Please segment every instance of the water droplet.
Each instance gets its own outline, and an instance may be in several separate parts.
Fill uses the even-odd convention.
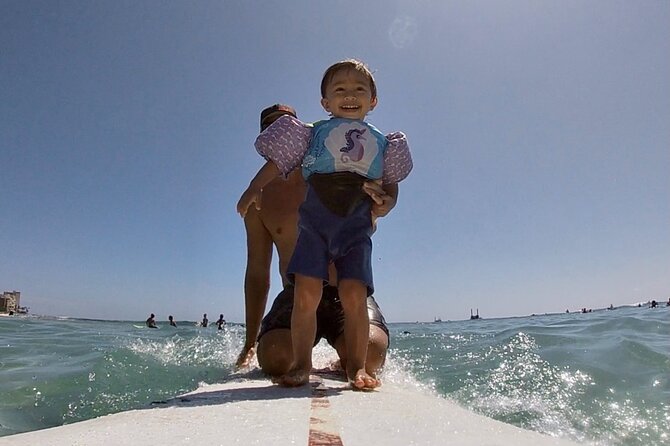
[[[418,32],[418,26],[415,18],[407,16],[403,16],[395,19],[391,25],[388,33],[392,44],[397,48],[404,48],[412,44]]]

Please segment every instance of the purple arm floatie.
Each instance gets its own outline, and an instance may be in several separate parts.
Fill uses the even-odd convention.
[[[406,136],[401,132],[394,132],[387,135],[388,144],[387,149],[384,155],[384,169],[382,178],[383,184],[394,183],[398,183],[407,177],[413,168],[413,164]]]
[[[312,132],[312,127],[289,115],[284,115],[280,117],[258,136],[255,143],[255,147],[259,154],[267,160],[273,161],[277,166],[282,174],[286,176],[293,170],[300,165],[304,156],[307,151]]]

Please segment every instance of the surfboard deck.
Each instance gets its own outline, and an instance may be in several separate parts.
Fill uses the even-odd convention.
[[[554,438],[499,422],[471,412],[448,400],[394,384],[385,384],[377,390],[369,392],[352,391],[346,383],[327,373],[313,373],[309,385],[297,388],[281,388],[267,379],[243,379],[202,387],[193,392],[165,401],[153,403],[150,408],[117,413],[68,425],[0,438],[0,445],[23,446],[43,444],[58,446],[134,445],[159,444],[182,445],[188,444],[229,445],[344,445],[348,446],[391,445],[441,445],[450,444],[462,446],[510,445],[519,446],[565,446],[577,444],[567,440]]]

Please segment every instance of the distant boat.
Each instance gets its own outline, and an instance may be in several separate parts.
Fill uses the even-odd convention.
[[[434,320],[434,322],[442,322],[442,319],[439,317],[435,317]]]
[[[479,313],[477,307],[477,313],[475,314],[473,314],[473,310],[471,308],[471,314],[470,318],[471,320],[480,319]]]

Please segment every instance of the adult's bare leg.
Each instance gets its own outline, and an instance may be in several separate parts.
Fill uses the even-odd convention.
[[[264,372],[274,377],[282,376],[289,371],[293,360],[293,355],[291,335],[291,330],[284,328],[271,330],[264,334],[259,340],[256,353],[259,365]]]
[[[369,325],[369,337],[366,361],[366,370],[370,374],[375,377],[380,373],[385,362],[389,341],[387,334],[379,327],[375,325]]]

